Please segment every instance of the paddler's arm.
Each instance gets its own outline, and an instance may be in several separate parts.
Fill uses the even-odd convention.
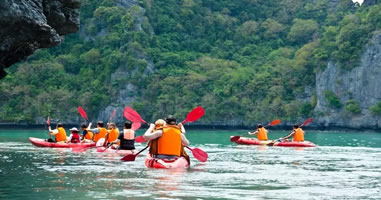
[[[49,127],[49,134],[51,135],[55,135],[59,133],[58,129],[51,130],[50,125]]]
[[[278,139],[282,140],[285,140],[291,137],[295,134],[295,131],[293,131],[288,135],[284,137]]]
[[[87,128],[87,129],[91,129],[92,123],[93,122],[90,122]]]
[[[97,128],[93,128],[95,129],[88,129],[88,131],[93,132],[91,133],[98,134],[99,133],[99,129]]]
[[[181,134],[182,132],[185,136],[186,132],[186,131],[182,123],[177,124],[180,126]]]
[[[189,142],[185,135],[186,134],[181,133],[181,141],[183,146],[188,146],[189,144]]]
[[[146,140],[152,140],[158,138],[162,136],[163,132],[162,130],[157,130],[153,132],[152,132],[155,127],[155,125],[154,124],[150,124],[150,126],[144,134],[143,137]]]
[[[97,128],[93,128],[95,129],[89,129],[87,130],[93,133],[93,136],[91,140],[95,141],[94,140],[95,135],[99,133],[99,129]],[[89,126],[90,128],[90,125]]]
[[[258,133],[258,130],[257,130],[253,132],[248,132],[249,135],[254,135]]]

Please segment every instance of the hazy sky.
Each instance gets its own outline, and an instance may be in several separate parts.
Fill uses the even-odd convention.
[[[364,0],[351,0],[354,2],[359,2],[360,6],[362,4]]]

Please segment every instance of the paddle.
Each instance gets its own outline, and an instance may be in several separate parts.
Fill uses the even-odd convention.
[[[108,144],[104,149],[98,150],[98,149],[97,147],[97,152],[105,152],[108,148],[112,146],[112,144]]]
[[[86,113],[83,108],[79,106],[78,109],[79,114],[83,117],[82,118],[86,119],[88,123],[88,118]]]
[[[49,128],[50,126],[50,119],[48,115],[47,120],[46,122],[48,126],[48,129],[51,129]],[[49,131],[49,137],[47,141],[50,142],[54,142],[52,138],[51,139],[51,135]]]
[[[265,128],[269,126],[273,126],[278,124],[282,122],[281,121],[280,119],[276,119],[272,121],[267,125],[266,124]],[[245,134],[243,135],[237,136],[233,136],[230,140],[233,142],[235,142],[239,140],[240,138],[241,137],[245,135],[247,134]]]
[[[192,153],[195,158],[201,162],[206,162],[208,158],[208,154],[204,151],[198,148],[193,148],[193,149],[187,146],[184,147],[189,148],[187,149],[191,150]]]
[[[190,112],[188,114],[182,124],[195,121],[201,118],[204,114],[204,109],[200,106],[198,106]],[[128,120],[136,122],[142,122],[148,124],[148,123],[144,121],[141,117],[136,111],[129,107],[126,107],[124,111],[124,115]],[[198,160],[202,162],[206,161],[208,157],[207,153],[202,150],[198,148],[192,149],[190,147],[186,147],[191,150],[194,157]],[[147,145],[144,149],[140,151],[136,154],[133,154],[127,155],[120,160],[124,161],[134,161],[136,156],[139,154],[149,146]],[[134,140],[137,142],[146,142],[146,140],[142,137],[144,136],[139,136]]]
[[[282,137],[276,140],[274,140],[271,142],[266,145],[268,146],[275,146],[273,145],[277,142],[282,142],[281,138],[283,138],[290,134],[290,133],[286,135],[285,135]],[[305,120],[302,125],[299,126],[299,128],[300,128],[307,125],[313,121],[313,118],[308,118],[310,119]]]
[[[109,121],[107,122],[111,122],[116,113],[116,109],[115,108],[110,116]]]
[[[148,148],[149,147],[147,144],[147,146],[138,152],[139,153],[133,154],[129,154],[125,156],[122,158],[120,159],[123,161],[135,161],[136,156],[137,156],[142,152]]]
[[[125,107],[123,114],[125,118],[133,122],[139,122],[149,125],[146,121],[143,120],[139,114],[140,113],[138,113],[133,109],[132,108],[127,106],[128,107]]]
[[[181,123],[184,124],[190,122],[191,122],[195,121],[199,119],[203,116],[205,112],[203,108],[200,106],[197,107],[187,114],[186,119]]]
[[[193,122],[199,119],[203,116],[205,112],[203,108],[200,106],[198,106],[187,114],[186,119],[181,123],[184,124],[189,122]],[[147,123],[145,121],[141,119],[140,115],[135,111],[129,107],[127,107],[126,108],[124,113],[126,118],[131,121],[136,120],[140,122],[144,122]],[[148,142],[142,137],[144,136],[139,136],[135,138],[135,141],[139,143],[143,143]],[[127,108],[129,109],[127,110],[126,110]]]

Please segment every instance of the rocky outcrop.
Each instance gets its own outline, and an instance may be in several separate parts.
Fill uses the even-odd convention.
[[[80,0],[1,0],[0,5],[0,39],[0,78],[2,78],[6,75],[4,69],[34,53],[34,51],[40,48],[47,48],[55,46],[63,41],[62,35],[73,33],[79,30],[79,16]]]
[[[118,124],[122,124],[124,122],[123,111],[126,105],[132,105],[138,95],[139,87],[129,82],[128,77],[133,77],[135,73],[140,73],[136,68],[132,70],[128,70],[122,66],[111,75],[111,80],[119,83],[118,91],[111,96],[112,100],[112,104],[109,105],[99,112],[97,119],[105,121],[109,120],[111,113],[115,110],[117,111],[113,121]],[[136,0],[115,0],[115,5],[123,7],[130,12],[133,16],[136,20],[135,31],[141,31],[142,24],[145,12],[145,9],[139,6],[139,2]],[[133,53],[135,58],[139,59],[144,60],[147,64],[143,73],[143,77],[154,72],[154,65],[152,61],[148,57],[142,50],[133,48],[130,44],[126,44],[119,48],[120,52],[126,52],[129,48]],[[132,8],[136,8],[134,12],[131,13]],[[100,34],[97,34],[98,37]],[[107,32],[107,30],[104,31]]]
[[[340,68],[334,63],[330,62],[325,70],[317,74],[316,79],[316,91],[318,101],[314,111],[317,116],[315,122],[317,122],[318,126],[329,127],[367,128],[372,128],[376,129],[381,127],[381,122],[380,117],[374,116],[370,112],[369,107],[374,105],[381,101],[381,81],[380,77],[381,73],[381,33],[377,33],[371,40],[365,50],[361,57],[361,61],[359,66],[349,71]],[[347,111],[344,106],[340,108],[335,108],[331,106],[325,95],[326,91],[331,91],[337,96],[343,105],[349,100],[353,100],[359,103],[361,113],[355,114]]]

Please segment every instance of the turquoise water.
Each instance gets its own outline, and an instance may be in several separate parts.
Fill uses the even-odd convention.
[[[305,138],[319,146],[314,148],[271,147],[238,145],[231,143],[229,139],[231,135],[241,135],[247,133],[247,130],[238,131],[221,131],[217,130],[209,131],[188,131],[187,136],[191,143],[191,147],[201,148],[209,154],[209,160],[205,163],[200,163],[191,156],[191,168],[184,170],[167,170],[147,169],[144,165],[144,156],[138,156],[134,162],[120,162],[120,156],[109,154],[96,153],[94,149],[83,152],[74,152],[70,149],[55,149],[34,147],[28,142],[28,137],[47,138],[47,132],[43,130],[0,130],[0,199],[120,199],[277,199],[381,199],[381,134],[368,132],[325,132],[307,131]],[[275,139],[285,135],[287,131],[270,131],[269,138]],[[138,149],[143,149],[145,144],[137,144]]]

